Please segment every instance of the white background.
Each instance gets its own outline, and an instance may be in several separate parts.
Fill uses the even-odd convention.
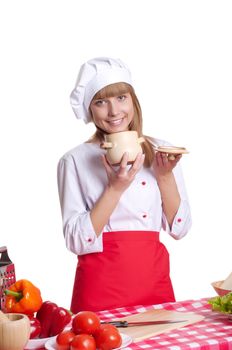
[[[165,1],[86,0],[42,1],[2,1],[0,7],[1,61],[0,66],[0,159],[1,163],[0,180],[0,246],[6,245],[16,268],[16,277],[29,279],[40,288],[44,300],[50,300],[69,308],[76,265],[76,257],[66,249],[63,236],[56,180],[56,168],[58,160],[66,151],[87,139],[94,131],[93,126],[84,124],[76,119],[69,104],[69,95],[74,85],[79,68],[84,61],[97,56],[109,56],[121,58],[129,65],[133,75],[135,88],[143,109],[144,119],[144,133],[166,140],[176,145],[188,148],[190,152],[181,159],[192,210],[193,226],[188,235],[181,241],[175,241],[163,232],[161,236],[170,253],[172,278],[177,300],[193,299],[215,295],[210,282],[226,278],[232,270],[231,237],[231,200],[232,194],[231,145],[232,75],[232,2],[223,0]]]

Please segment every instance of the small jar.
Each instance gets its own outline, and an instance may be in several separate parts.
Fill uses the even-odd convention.
[[[143,152],[142,151],[141,143],[145,141],[143,137],[138,137],[138,133],[135,131],[125,131],[121,132],[105,135],[105,142],[101,143],[101,148],[105,149],[107,150],[106,157],[109,163],[113,165],[116,165],[120,163],[124,153],[127,152],[129,156],[128,163],[132,163],[135,159],[139,152]]]

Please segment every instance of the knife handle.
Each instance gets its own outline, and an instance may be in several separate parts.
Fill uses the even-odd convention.
[[[107,321],[109,322],[105,321],[107,322],[101,322],[101,324],[110,324],[115,326],[116,327],[120,327],[124,328],[128,327],[128,322],[126,321]]]

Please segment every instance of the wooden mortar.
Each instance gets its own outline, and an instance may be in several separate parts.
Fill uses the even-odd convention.
[[[0,311],[0,350],[23,350],[30,337],[30,323],[29,319],[26,315],[22,314],[10,313],[5,314]]]

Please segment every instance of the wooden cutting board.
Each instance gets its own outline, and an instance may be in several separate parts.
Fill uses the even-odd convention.
[[[144,326],[136,326],[124,328],[118,328],[120,332],[131,336],[134,342],[137,342],[168,331],[184,327],[198,322],[204,319],[204,316],[197,314],[189,312],[190,313],[171,311],[165,310],[150,310],[146,312],[137,314],[127,317],[120,318],[120,320],[125,320],[129,322],[145,321],[166,320],[186,320],[185,322],[181,322],[169,324],[154,325]]]

